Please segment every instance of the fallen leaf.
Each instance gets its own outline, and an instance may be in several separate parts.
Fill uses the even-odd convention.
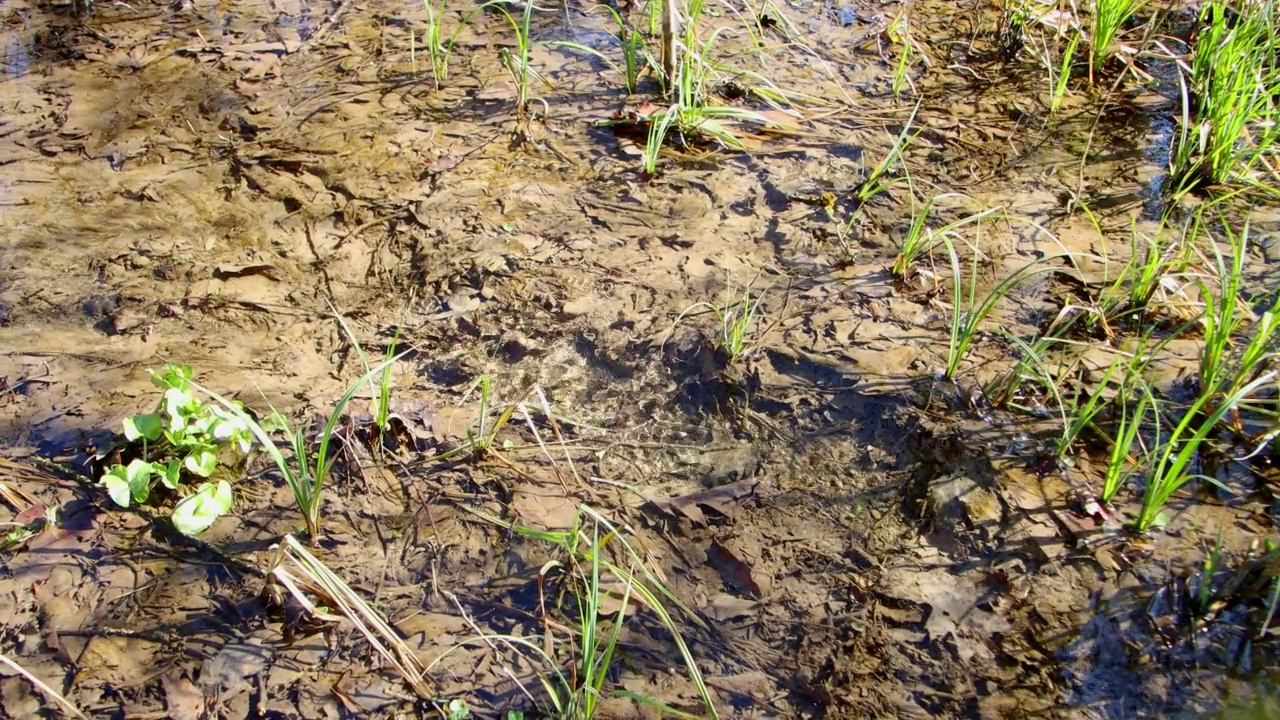
[[[214,269],[213,278],[220,280],[225,280],[231,278],[259,275],[275,279],[275,270],[274,266],[267,264],[250,264],[241,266],[227,265],[221,265]]]
[[[712,541],[707,553],[708,562],[716,569],[725,583],[738,592],[750,598],[758,600],[763,596],[762,588],[753,576],[752,567],[730,548],[718,541]]]
[[[204,717],[205,707],[205,696],[194,684],[185,678],[164,676],[161,680],[161,685],[165,695],[165,700],[169,718],[173,720],[199,720]]]
[[[735,517],[739,508],[749,499],[757,496],[762,484],[761,479],[752,477],[676,498],[663,499],[657,498],[648,501],[653,507],[674,517],[684,517],[692,521],[697,525],[706,525],[707,521],[703,509],[709,509],[727,518]]]

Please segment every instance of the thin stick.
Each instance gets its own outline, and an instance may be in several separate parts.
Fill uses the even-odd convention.
[[[81,720],[89,719],[57,692],[5,655],[0,652],[0,663],[4,664],[25,678],[48,697],[55,701],[66,713]]]

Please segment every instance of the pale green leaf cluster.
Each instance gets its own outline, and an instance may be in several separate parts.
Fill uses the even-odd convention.
[[[154,412],[131,416],[123,422],[123,434],[128,442],[140,445],[140,455],[126,464],[117,464],[107,469],[99,481],[113,501],[121,507],[147,503],[157,482],[169,491],[179,492],[185,478],[209,478],[217,468],[219,450],[229,446],[245,454],[253,447],[253,436],[243,416],[217,404],[205,403],[195,396],[192,385],[193,372],[189,365],[165,364],[160,373],[151,371],[153,384],[163,392]],[[203,483],[190,495],[179,502],[171,518],[179,531],[192,535],[201,532],[231,507],[231,488],[227,482]]]

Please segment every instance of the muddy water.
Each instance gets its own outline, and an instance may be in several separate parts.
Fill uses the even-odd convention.
[[[803,196],[849,192],[885,153],[919,101],[908,167],[920,196],[963,193],[939,205],[943,216],[999,205],[1031,222],[1001,224],[977,238],[992,278],[1044,253],[1093,249],[1097,231],[1071,208],[1085,202],[1122,233],[1134,216],[1149,223],[1172,103],[1161,87],[1133,93],[1102,119],[1082,92],[1055,122],[1046,122],[1038,76],[987,60],[994,17],[987,7],[917,6],[917,33],[930,62],[914,69],[915,95],[893,98],[883,31],[900,6],[793,4],[783,10],[804,46],[769,40],[767,63],[742,52],[734,62],[808,95],[794,130],[745,154],[672,153],[654,180],[640,175],[637,145],[597,127],[631,102],[603,62],[538,44],[535,118],[521,127],[497,49],[508,43],[500,17],[482,14],[460,32],[448,79],[438,87],[409,37],[424,30],[420,4],[228,2],[100,4],[83,20],[41,3],[6,4],[0,157],[0,441],[28,471],[2,470],[64,521],[9,558],[0,610],[0,647],[91,715],[413,716],[409,693],[348,628],[303,637],[258,600],[270,544],[298,525],[287,491],[265,470],[238,482],[237,509],[203,537],[220,552],[154,534],[149,523],[32,458],[76,462],[154,398],[145,370],[171,360],[193,364],[204,383],[265,409],[267,401],[298,416],[327,411],[362,369],[332,312],[346,316],[365,347],[379,352],[397,332],[413,353],[395,371],[396,407],[413,420],[422,452],[348,468],[329,495],[322,557],[389,616],[432,671],[441,698],[463,698],[479,718],[534,707],[523,692],[545,668],[478,646],[444,653],[477,631],[540,634],[536,574],[555,551],[478,521],[476,512],[534,526],[563,527],[582,501],[630,524],[663,569],[674,593],[699,612],[687,635],[724,717],[1127,717],[1215,711],[1233,674],[1251,678],[1265,663],[1229,625],[1195,643],[1160,635],[1162,590],[1199,562],[1218,527],[1234,550],[1266,531],[1256,503],[1185,503],[1156,548],[1104,542],[1071,511],[1072,481],[1025,470],[1039,428],[971,408],[972,390],[1009,360],[997,343],[981,341],[960,388],[933,380],[946,355],[947,293],[896,289],[886,272],[911,216],[902,188],[874,200],[847,239]],[[513,466],[434,463],[428,457],[459,442],[478,409],[472,382],[489,373],[498,403],[544,397],[570,446],[563,458],[513,450]],[[642,619],[627,630],[616,685],[694,711],[697,699],[663,633]],[[708,369],[709,315],[688,309],[750,286],[765,297],[744,371],[729,382]],[[572,6],[539,14],[534,36],[610,47],[603,15]],[[1043,324],[1061,287],[1032,285],[993,320],[1024,336]],[[43,701],[22,679],[2,679],[4,713],[32,717]],[[671,502],[710,488],[729,488],[713,502]],[[1191,347],[1166,369],[1175,378],[1195,357]],[[648,717],[619,702],[608,717]],[[747,47],[741,31],[725,35],[729,49]],[[512,424],[519,446],[534,439]]]

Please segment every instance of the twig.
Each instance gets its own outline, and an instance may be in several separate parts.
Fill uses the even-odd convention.
[[[4,664],[25,678],[44,694],[51,699],[68,714],[81,720],[89,719],[57,692],[5,655],[0,652],[0,664]]]

